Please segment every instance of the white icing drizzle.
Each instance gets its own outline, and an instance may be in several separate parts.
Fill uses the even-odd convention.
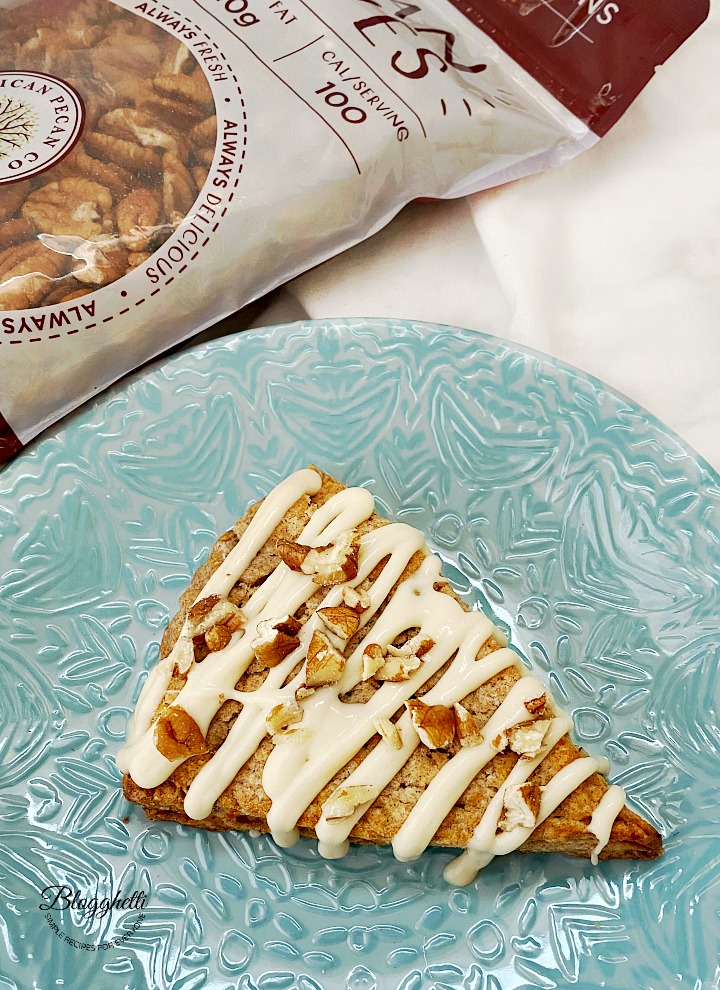
[[[611,785],[605,793],[594,811],[587,829],[598,838],[598,842],[591,854],[592,865],[597,865],[599,856],[609,840],[612,826],[620,811],[624,807],[626,797],[624,789],[617,785]]]
[[[209,816],[214,803],[239,770],[255,751],[267,733],[266,715],[273,705],[294,697],[294,692],[304,681],[303,671],[285,687],[281,687],[300,659],[304,657],[313,632],[320,620],[314,614],[300,630],[301,647],[268,673],[262,691],[275,690],[271,702],[264,705],[245,706],[236,719],[224,744],[196,776],[187,792],[184,805],[186,814],[193,818],[199,819]],[[380,575],[367,592],[372,605],[362,614],[361,625],[365,625],[399,578],[413,554],[424,546],[424,540],[419,531],[403,524],[390,524],[361,537],[358,575],[350,584],[356,584],[363,580],[381,560],[389,555],[389,559]],[[286,827],[276,827],[273,833],[279,844],[287,843],[298,818]],[[281,588],[265,603],[265,612],[273,614],[285,599]],[[331,588],[319,608],[335,604],[341,599],[342,585]],[[310,703],[315,696],[302,702],[304,710],[303,728],[311,726]],[[317,588],[311,578],[287,572],[292,576],[308,583],[311,595]],[[346,677],[335,687],[339,695],[350,687],[343,687],[347,682],[347,670],[352,658],[346,664]],[[315,695],[327,697],[329,688],[317,691]],[[311,793],[300,812],[302,813],[315,795]],[[237,676],[225,693],[228,697],[237,680]],[[301,748],[299,743],[283,749],[293,750]],[[263,785],[272,800],[273,795],[268,791],[263,777]],[[376,731],[371,727],[370,736]]]
[[[296,747],[276,747],[265,764],[262,785],[273,803],[267,821],[272,832],[284,832],[293,827],[315,796],[375,733],[374,720],[380,717],[390,717],[461,647],[466,636],[480,624],[484,629],[478,637],[480,644],[492,634],[494,624],[480,613],[465,613],[450,596],[432,590],[440,572],[440,561],[429,555],[415,574],[403,582],[389,601],[367,638],[361,642],[347,661],[343,677],[337,685],[318,691],[304,702],[304,723],[308,729],[308,738]],[[402,632],[419,626],[420,636],[432,639],[435,645],[424,655],[422,665],[405,681],[384,683],[366,704],[351,704],[340,701],[340,696],[361,680],[363,647],[372,641],[386,647]],[[392,555],[385,569],[393,564]]]
[[[543,684],[534,677],[525,676],[515,683],[503,702],[483,728],[484,741],[480,745],[462,749],[444,765],[428,786],[393,839],[393,849],[396,857],[402,861],[415,860],[430,842],[445,818],[480,770],[498,754],[491,743],[502,731],[529,718],[525,703],[546,693]],[[532,771],[573,723],[568,717],[562,715],[554,719],[540,753],[537,758],[519,760],[505,783],[496,794],[494,800],[499,800],[497,819],[502,809],[502,794],[508,782],[518,783],[527,779]],[[486,818],[494,813],[490,804],[485,814]]]
[[[507,648],[494,651],[482,660],[474,660],[486,637],[484,624],[477,624],[474,635],[469,635],[450,667],[437,684],[424,695],[422,700],[429,705],[442,704],[448,706],[464,697],[509,666],[513,666],[520,671],[521,667],[518,656]],[[419,744],[420,740],[409,713],[405,712],[396,724],[403,746],[396,751],[383,738],[355,770],[344,780],[343,787],[367,784],[381,791],[402,768]],[[346,818],[330,820],[323,813],[315,828],[319,843],[319,851],[325,858],[337,858],[339,849],[344,845],[352,829],[373,801],[367,801]]]
[[[513,770],[491,801],[465,850],[444,869],[444,877],[450,883],[463,886],[471,882],[479,870],[485,866],[497,855],[504,855],[517,849],[544,820],[579,786],[594,773],[608,773],[610,763],[603,757],[582,757],[566,765],[541,790],[540,807],[534,827],[519,827],[496,835],[497,825],[502,809],[502,801],[506,787],[521,781],[513,777],[514,772],[524,761],[518,761]]]
[[[248,566],[293,504],[304,495],[315,495],[320,489],[323,480],[316,471],[305,469],[291,475],[274,488],[263,501],[242,537],[222,563],[210,577],[198,597],[206,597],[212,594],[227,595],[239,577]],[[149,731],[155,711],[162,700],[170,682],[180,646],[180,641],[187,631],[186,621],[170,654],[156,665],[147,678],[128,727],[128,740],[117,756],[117,766],[122,773],[131,772],[132,747]]]
[[[522,675],[483,729],[483,743],[459,750],[435,776],[392,841],[395,854],[401,861],[419,857],[476,774],[498,753],[491,743],[502,731],[529,718],[525,702],[548,693],[542,683],[524,672],[518,657],[504,646],[505,637],[481,611],[466,612],[453,598],[433,588],[441,578],[439,559],[430,553],[420,531],[397,522],[374,529],[360,538],[358,574],[348,585],[358,586],[383,559],[384,566],[366,593],[371,605],[360,615],[361,630],[386,602],[373,628],[347,658],[340,682],[319,688],[302,700],[302,732],[272,749],[263,769],[263,787],[271,801],[267,822],[277,845],[291,846],[298,837],[297,822],[327,784],[376,733],[375,720],[390,717],[452,658],[443,676],[422,699],[428,704],[452,705],[509,666]],[[321,621],[314,613],[298,632],[300,645],[269,673],[258,692],[237,692],[234,686],[253,660],[253,643],[259,622],[294,613],[319,589],[311,577],[280,564],[241,608],[245,624],[223,649],[210,653],[201,664],[191,664],[186,681],[173,703],[190,714],[204,735],[225,698],[244,703],[224,742],[195,776],[185,798],[185,813],[197,821],[209,816],[216,801],[268,734],[266,716],[272,707],[292,698],[304,679],[304,666],[288,685],[284,682],[305,658],[312,633]],[[465,852],[448,866],[444,875],[451,883],[468,884],[482,865],[522,844],[534,828],[522,826],[496,835],[506,787],[524,782],[573,723],[565,713],[556,711],[537,757],[520,759],[490,802]],[[166,692],[188,633],[187,620],[171,653],[152,671],[141,693],[125,747],[118,753],[118,764],[141,788],[160,785],[183,760],[169,761],[156,749],[153,717]],[[306,470],[293,474],[266,497],[240,540],[197,596],[227,595],[291,506],[304,494],[316,494],[322,483],[316,471]],[[384,683],[364,705],[340,700],[362,680],[363,650],[371,642],[387,648],[400,634],[413,628],[435,643],[406,681]],[[343,489],[315,511],[297,541],[311,547],[327,546],[371,517],[375,500],[364,488]],[[407,762],[420,741],[408,711],[396,722],[402,746],[396,750],[382,738],[342,785],[370,785],[376,797]],[[537,826],[591,773],[608,768],[604,759],[580,758],[563,769],[543,788]],[[316,827],[321,855],[332,859],[346,854],[350,831],[372,803],[371,799],[345,818],[328,820],[323,813]],[[610,788],[588,827],[599,839],[592,862],[608,840],[612,824],[625,798],[621,788]],[[421,549],[426,555],[421,567],[390,595],[412,556]],[[321,607],[336,605],[342,600],[343,586],[328,587]],[[492,634],[504,647],[478,660],[478,651]]]

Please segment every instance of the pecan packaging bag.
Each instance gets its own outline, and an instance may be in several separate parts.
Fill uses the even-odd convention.
[[[708,0],[425,0],[141,0],[0,0],[0,460],[6,459],[53,422],[120,376],[301,272],[375,232],[413,198],[461,196],[562,162],[595,142],[618,119],[655,70],[707,16]]]

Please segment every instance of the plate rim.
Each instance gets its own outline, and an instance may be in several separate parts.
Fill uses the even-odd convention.
[[[183,365],[193,355],[203,357],[219,350],[241,348],[244,341],[253,338],[263,339],[295,330],[305,329],[312,333],[331,327],[342,332],[377,326],[392,332],[394,323],[408,325],[414,328],[436,330],[462,336],[464,340],[471,340],[475,337],[486,342],[496,351],[500,348],[534,358],[573,377],[581,378],[643,416],[655,430],[675,443],[684,457],[688,458],[717,485],[720,481],[720,477],[710,465],[670,428],[640,404],[601,380],[565,362],[544,353],[490,334],[452,325],[393,318],[367,317],[369,318],[343,318],[312,320],[302,320],[253,328],[195,344],[175,353],[163,355],[124,378],[64,418],[60,429],[56,423],[51,429],[50,436],[46,433],[32,441],[8,466],[16,466],[22,459],[22,455],[27,454],[48,440],[59,439],[61,434],[72,428],[74,420],[85,414],[91,417],[93,412],[145,379],[166,369]]]

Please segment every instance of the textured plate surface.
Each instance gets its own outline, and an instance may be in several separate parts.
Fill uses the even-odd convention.
[[[565,987],[711,990],[720,986],[720,752],[718,662],[720,478],[645,411],[571,368],[480,334],[431,325],[373,320],[295,325],[246,333],[172,358],[114,389],[0,472],[0,754],[0,989],[141,988],[271,990],[485,990]],[[451,853],[432,850],[414,864],[398,864],[387,851],[359,847],[344,860],[324,863],[309,840],[282,852],[266,837],[208,834],[168,824],[151,824],[122,798],[114,758],[143,673],[155,663],[160,635],[179,594],[215,537],[286,474],[313,461],[349,484],[371,485],[381,511],[423,529],[461,595],[494,613],[514,644],[576,719],[578,742],[611,760],[611,776],[665,836],[666,854],[653,864],[589,863],[564,857],[512,856],[494,861],[467,889],[449,889],[441,875]],[[43,912],[49,886],[100,898],[135,890],[147,892],[146,907],[84,915],[78,906]]]

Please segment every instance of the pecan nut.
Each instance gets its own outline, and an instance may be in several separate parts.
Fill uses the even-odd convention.
[[[201,110],[205,115],[212,112],[214,103],[211,90],[203,71],[199,67],[190,75],[183,75],[177,74],[156,76],[153,81],[153,85],[156,91],[160,96],[189,103]]]
[[[72,273],[77,281],[83,284],[99,287],[109,284],[124,274],[127,267],[127,253],[120,245],[116,239],[102,236],[83,240],[73,253],[76,260]]]
[[[160,75],[176,75],[186,73],[188,69],[194,67],[194,61],[188,48],[183,43],[176,43],[172,49],[167,52],[160,67]]]
[[[209,168],[202,165],[196,165],[192,167],[191,172],[197,189],[201,190],[204,186],[209,176]]]
[[[129,252],[127,259],[128,270],[139,267],[147,261],[151,256],[151,252],[147,251],[142,252]]]
[[[0,222],[4,222],[14,216],[20,208],[27,194],[25,183],[9,185],[0,188]]]
[[[313,633],[308,649],[305,676],[305,683],[307,687],[315,688],[337,683],[341,678],[346,664],[345,657],[333,647],[327,638],[317,628]]]
[[[541,791],[537,782],[528,782],[508,786],[503,796],[503,807],[501,815],[498,821],[498,828],[503,831],[511,831],[516,828],[534,828],[540,808],[541,798]]]
[[[356,633],[359,626],[360,617],[357,611],[345,604],[330,606],[318,609],[317,614],[328,630],[344,641],[348,640]]]
[[[35,235],[35,229],[28,221],[22,218],[16,218],[3,221],[0,227],[0,251],[19,244]]]
[[[46,306],[84,294],[145,263],[193,207],[198,192],[207,182],[217,136],[214,101],[208,79],[191,49],[153,22],[104,0],[72,0],[69,9],[58,3],[54,9],[27,4],[10,14],[0,9],[0,46],[7,69],[45,71],[62,77],[81,94],[86,110],[83,136],[72,151],[54,165],[51,172],[0,188],[0,253],[9,272],[16,261],[20,269],[2,289],[3,307]],[[37,244],[7,258],[2,251],[32,241],[36,234],[51,257]],[[218,644],[225,633],[212,634]],[[41,261],[29,260],[36,253]]]
[[[207,752],[206,740],[197,724],[187,711],[179,707],[172,706],[163,713],[155,724],[154,735],[156,748],[165,758],[172,761],[189,757]]]
[[[413,725],[422,743],[430,749],[443,749],[448,747],[452,742],[455,736],[455,719],[452,710],[442,705],[428,705],[417,698],[405,702],[407,709],[410,713]]]
[[[67,178],[43,186],[29,195],[22,207],[22,216],[32,224],[38,232],[51,234],[76,236],[88,239],[103,232],[103,219],[112,207],[112,196],[105,187],[90,180],[78,178]]]
[[[127,99],[132,99],[136,106],[159,115],[168,121],[177,128],[190,128],[202,120],[207,115],[202,109],[188,102],[183,102],[182,98],[174,99],[162,96],[153,90],[149,90],[147,84],[143,81],[126,81],[123,85],[123,94]]]
[[[192,128],[189,135],[190,141],[194,149],[209,149],[214,147],[217,131],[217,119],[215,115],[211,115],[203,120]]]
[[[119,21],[111,25],[106,38],[89,54],[94,74],[106,80],[111,85],[130,76],[143,80],[151,76],[157,68],[160,58],[160,49],[158,44],[150,39],[139,37],[134,24],[130,21]]]
[[[160,218],[160,206],[156,197],[149,189],[142,187],[132,191],[118,203],[115,213],[118,233],[123,244],[130,252],[145,252],[148,248],[155,232]]]
[[[133,173],[137,172],[151,176],[159,174],[162,167],[162,160],[160,155],[152,149],[142,147],[136,143],[97,131],[91,131],[85,135],[85,145],[90,154],[104,162],[119,165]]]
[[[136,183],[130,171],[115,163],[104,162],[87,154],[84,148],[80,144],[61,165],[67,169],[69,174],[75,173],[105,186],[111,193],[116,202],[129,193]]]
[[[69,302],[88,294],[94,291],[94,287],[90,286],[81,287],[80,283],[71,275],[65,275],[53,283],[53,288],[42,298],[42,305],[47,306]]]
[[[147,111],[130,108],[116,108],[106,113],[99,119],[97,129],[102,132],[121,139],[135,142],[142,147],[156,150],[160,153],[169,152],[183,159],[187,156],[187,145],[183,138],[172,126],[162,122],[157,116]]]
[[[0,311],[17,310],[36,306],[53,286],[53,280],[59,277],[65,266],[68,259],[63,255],[50,250],[36,239],[7,249],[0,254]]]
[[[179,158],[171,153],[166,153],[163,158],[163,202],[166,216],[169,222],[176,226],[184,218],[191,209],[197,195],[197,191],[192,176]]]

